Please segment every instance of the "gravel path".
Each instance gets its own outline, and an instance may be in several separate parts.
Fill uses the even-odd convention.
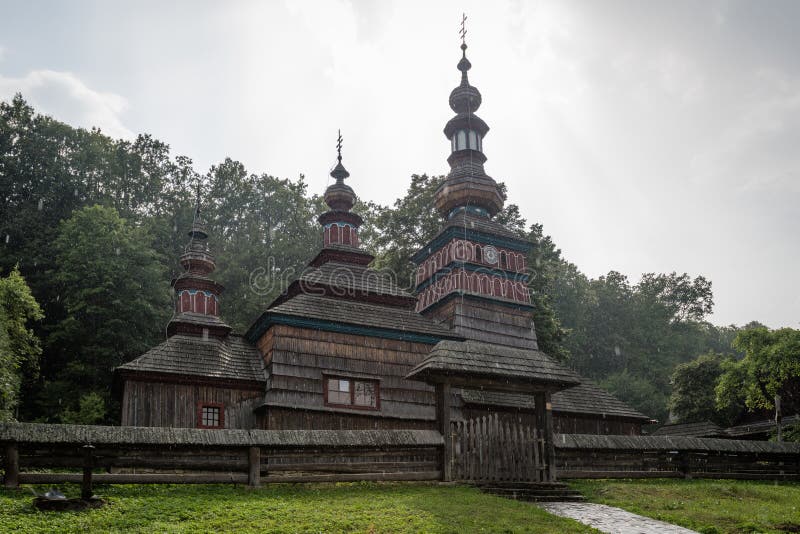
[[[697,534],[696,532],[688,529],[628,512],[624,510],[606,505],[590,503],[555,502],[551,503],[539,503],[538,506],[553,514],[574,519],[606,533],[615,534]]]

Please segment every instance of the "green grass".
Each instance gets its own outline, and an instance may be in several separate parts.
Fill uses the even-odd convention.
[[[571,486],[583,493],[590,501],[619,507],[629,511],[683,526],[704,533],[753,533],[800,532],[800,484],[753,481],[671,480],[586,480],[569,482]]]
[[[0,531],[33,533],[74,532],[144,532],[151,534],[166,532],[437,532],[515,532],[560,533],[597,532],[574,521],[550,515],[533,505],[484,494],[471,487],[413,483],[344,483],[340,484],[272,485],[256,490],[228,485],[189,486],[185,485],[97,486],[95,492],[110,503],[102,509],[79,512],[39,512],[32,508],[32,494],[26,489],[0,491]],[[61,488],[68,496],[78,496],[78,486],[66,485]]]

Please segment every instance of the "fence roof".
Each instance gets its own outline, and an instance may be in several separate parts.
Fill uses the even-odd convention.
[[[223,447],[246,446],[259,446],[281,448],[308,448],[319,447],[368,448],[390,446],[419,447],[439,446],[443,444],[442,436],[436,431],[427,430],[214,430],[183,428],[102,426],[27,423],[0,423],[0,442],[12,442],[36,444],[69,444],[165,446],[216,446]]]
[[[555,449],[610,450],[669,451],[673,450],[729,452],[750,452],[780,454],[800,454],[800,443],[783,443],[764,441],[740,440],[678,436],[631,436],[609,435],[569,434],[556,434],[554,441]]]

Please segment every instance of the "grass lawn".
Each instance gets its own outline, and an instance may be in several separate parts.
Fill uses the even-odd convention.
[[[33,495],[27,490],[0,490],[0,531],[33,533],[74,532],[144,532],[151,534],[166,532],[341,532],[515,532],[560,533],[597,532],[574,521],[553,516],[528,503],[517,502],[481,493],[471,487],[413,483],[341,483],[304,485],[270,485],[256,491],[230,485],[156,485],[98,486],[94,492],[111,503],[102,509],[80,512],[38,512],[31,505]],[[60,488],[69,497],[80,495],[78,486],[66,485]]]
[[[671,480],[595,480],[571,481],[570,485],[584,494],[590,501],[619,507],[629,511],[683,526],[704,533],[751,533],[800,532],[800,484],[755,481]]]

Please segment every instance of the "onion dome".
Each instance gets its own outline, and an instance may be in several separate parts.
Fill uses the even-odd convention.
[[[445,125],[444,134],[451,142],[451,153],[448,159],[451,169],[445,181],[435,194],[434,201],[437,210],[443,218],[450,218],[462,212],[468,212],[480,217],[490,218],[502,209],[504,200],[496,182],[486,174],[483,165],[487,159],[483,152],[483,139],[489,130],[489,126],[474,113],[481,105],[482,99],[480,92],[469,83],[467,72],[471,69],[471,64],[466,55],[467,44],[461,43],[462,57],[457,66],[462,75],[460,85],[451,92],[449,99],[450,108],[457,114]]]

